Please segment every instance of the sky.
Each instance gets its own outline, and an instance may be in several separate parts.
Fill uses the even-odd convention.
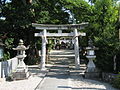
[[[10,2],[10,0],[5,1],[8,2]]]

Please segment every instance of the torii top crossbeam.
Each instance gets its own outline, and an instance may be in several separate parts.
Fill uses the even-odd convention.
[[[59,25],[45,24],[40,24],[32,23],[32,26],[36,28],[37,29],[41,30],[45,29],[50,30],[65,30],[69,29],[67,30],[72,29],[84,29],[84,26],[85,28],[88,24],[86,21],[85,23],[77,24],[69,24]]]
[[[35,33],[35,36],[42,36],[42,50],[41,63],[40,67],[41,69],[45,69],[45,65],[46,55],[46,43],[47,43],[46,39],[49,35],[50,37],[57,36],[61,36],[59,37],[66,36],[70,36],[75,37],[74,40],[74,44],[75,58],[75,67],[78,69],[80,66],[79,50],[78,35],[81,33],[78,33],[77,29],[84,29],[84,26],[85,28],[88,24],[89,23],[74,24],[70,24],[58,25],[44,24],[40,24],[32,23],[32,26],[36,28],[37,29],[38,29],[43,31],[39,33]],[[69,33],[62,33],[61,30],[67,30],[68,29],[69,30],[73,30],[73,32]],[[58,33],[50,33],[46,31],[49,30],[58,30]]]

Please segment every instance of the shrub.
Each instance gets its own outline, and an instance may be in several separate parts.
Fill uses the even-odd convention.
[[[115,77],[112,83],[115,88],[119,88],[120,90],[120,73],[119,75],[117,75],[116,79]]]

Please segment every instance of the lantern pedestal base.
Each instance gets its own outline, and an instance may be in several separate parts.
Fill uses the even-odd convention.
[[[85,78],[89,79],[98,78],[100,77],[100,73],[98,72],[85,72]]]
[[[91,78],[89,79],[94,78],[99,78],[99,74],[98,70],[97,70],[95,65],[93,61],[96,57],[95,55],[89,55],[85,56],[89,59],[89,61],[87,65],[87,68],[85,74],[85,78]]]
[[[96,68],[96,67],[93,61],[93,57],[91,60],[89,57],[89,61],[87,65],[87,69],[86,72],[95,72]]]
[[[85,78],[90,78],[88,79],[95,78],[99,78],[100,76],[100,74],[96,68],[96,67],[93,61],[94,60],[96,56],[86,56],[89,60],[88,65],[87,63],[87,68],[85,74]]]
[[[30,75],[29,71],[28,73],[28,68],[26,67],[27,68],[23,67],[17,67],[16,73],[15,71],[13,74],[13,79],[15,80],[19,80],[28,79]]]
[[[15,80],[19,80],[28,79],[30,75],[30,73],[29,72],[23,73],[25,72],[15,72],[13,75],[13,79]]]

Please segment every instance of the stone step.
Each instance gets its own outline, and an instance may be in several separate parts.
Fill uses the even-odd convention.
[[[81,64],[80,67],[80,69],[75,69],[75,66],[71,65],[69,65],[69,69],[70,75],[84,75],[86,70],[86,65],[85,64]]]
[[[75,55],[61,55],[57,54],[59,55],[49,55],[49,57],[54,58],[60,58],[69,57],[67,58],[71,57],[75,57]]]

